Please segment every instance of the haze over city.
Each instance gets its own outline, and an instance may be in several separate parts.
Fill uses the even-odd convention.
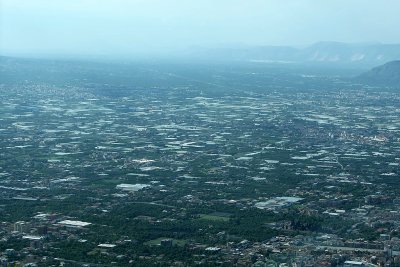
[[[152,267],[400,267],[400,29],[400,0],[0,0],[0,267]]]

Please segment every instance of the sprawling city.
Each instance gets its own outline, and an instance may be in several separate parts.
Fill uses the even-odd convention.
[[[0,0],[0,267],[400,267],[400,0],[393,0],[27,0]]]
[[[114,65],[99,63],[60,62],[3,58],[1,62],[2,79],[0,85],[0,219],[0,265],[6,266],[303,266],[398,266],[400,262],[400,190],[399,183],[400,145],[400,93],[389,87],[376,88],[357,83],[348,77],[339,77],[324,70],[300,67],[287,68],[256,63],[240,65],[186,66],[177,65],[153,66],[148,64]],[[60,73],[50,75],[54,69]]]

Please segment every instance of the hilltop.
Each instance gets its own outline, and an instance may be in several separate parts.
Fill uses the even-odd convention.
[[[363,83],[374,85],[396,86],[400,86],[400,60],[395,60],[397,61],[392,61],[374,68],[369,71],[364,73],[360,75],[357,79]]]

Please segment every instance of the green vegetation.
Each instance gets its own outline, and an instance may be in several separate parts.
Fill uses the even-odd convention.
[[[170,238],[166,237],[161,237],[159,238],[145,242],[144,245],[152,246],[156,246],[161,245],[161,241],[166,239],[170,239]],[[172,245],[175,246],[181,246],[181,247],[187,244],[187,240],[177,239],[171,239],[172,240]]]
[[[216,221],[226,222],[229,221],[229,217],[220,216],[216,215],[208,214],[201,214],[199,218],[199,219],[203,220]]]

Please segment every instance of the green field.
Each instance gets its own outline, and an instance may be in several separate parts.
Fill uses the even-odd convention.
[[[218,221],[225,222],[229,221],[229,217],[217,215],[211,214],[201,214],[199,219],[213,221]]]

